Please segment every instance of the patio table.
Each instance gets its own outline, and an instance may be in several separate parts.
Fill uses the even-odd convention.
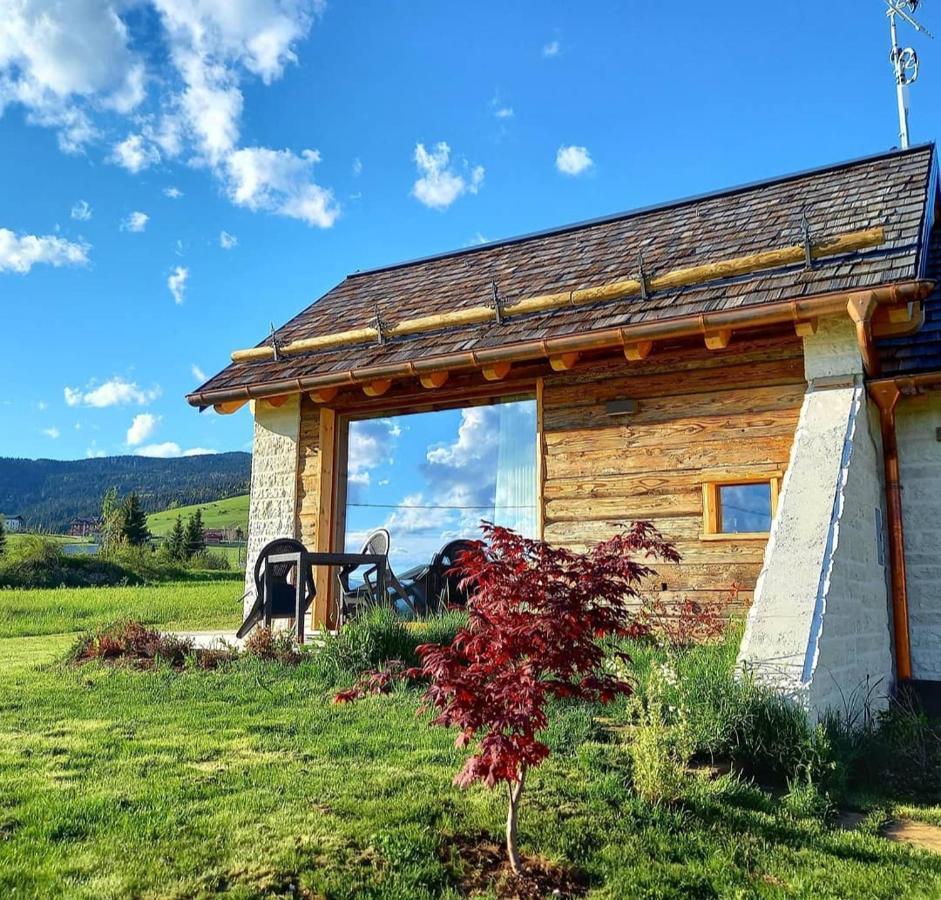
[[[307,567],[326,566],[375,566],[377,574],[377,585],[380,596],[385,598],[387,590],[386,579],[387,557],[383,554],[370,554],[339,552],[300,551],[273,555],[268,558],[268,563],[295,563],[299,572]],[[295,620],[298,643],[304,643],[304,578],[297,577],[297,613]],[[270,609],[266,608],[265,615],[265,625],[270,628]],[[270,596],[268,587],[266,584],[266,595]],[[266,579],[268,571],[266,567]]]

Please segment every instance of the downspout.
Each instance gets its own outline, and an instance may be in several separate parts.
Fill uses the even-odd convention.
[[[887,527],[888,531],[893,623],[897,678],[901,681],[910,680],[912,675],[906,567],[899,461],[896,428],[896,408],[900,393],[897,382],[892,379],[869,384],[869,392],[879,409],[884,460]]]

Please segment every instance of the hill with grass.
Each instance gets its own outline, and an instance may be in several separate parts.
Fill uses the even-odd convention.
[[[121,496],[136,490],[146,513],[164,511],[172,506],[207,505],[223,499],[243,497],[249,492],[251,455],[242,451],[171,459],[125,456],[69,461],[42,459],[35,460],[0,457],[0,513],[23,516],[28,528],[33,531],[64,532],[74,517],[93,517],[99,514],[103,495],[111,487],[115,487]]]
[[[230,527],[238,527],[242,529],[243,534],[247,534],[249,505],[249,496],[246,494],[205,503],[176,507],[148,515],[147,521],[150,532],[156,537],[166,536],[172,528],[177,516],[181,516],[184,523],[198,508],[201,513],[203,524],[206,529],[225,529]]]

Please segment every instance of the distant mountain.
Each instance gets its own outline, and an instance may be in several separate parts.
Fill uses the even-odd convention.
[[[0,458],[0,513],[23,516],[29,529],[56,532],[65,531],[73,518],[95,516],[99,513],[103,494],[113,485],[121,496],[136,490],[147,513],[161,511],[173,504],[184,505],[204,503],[249,493],[251,455],[242,451],[171,459],[161,459],[132,456],[109,457],[71,461]]]

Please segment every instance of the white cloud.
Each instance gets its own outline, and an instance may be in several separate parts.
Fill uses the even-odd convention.
[[[179,199],[183,196],[183,192],[175,186],[171,186],[163,188],[163,194],[167,197],[171,199]]]
[[[142,389],[134,382],[129,382],[118,375],[97,386],[93,381],[85,389],[69,387],[64,387],[64,400],[69,407],[83,406],[101,408],[131,404],[148,405],[160,396],[161,390],[159,386],[148,389]]]
[[[196,447],[183,450],[177,442],[168,441],[161,443],[143,446],[135,450],[135,455],[146,457],[165,458],[175,458],[214,454],[216,451],[211,449]]]
[[[466,241],[464,246],[467,247],[482,245],[488,242],[488,238],[480,232],[478,230],[470,240]]]
[[[46,429],[44,429],[42,433],[52,439],[58,439],[60,436],[60,432],[58,428],[53,426]]]
[[[151,144],[147,143],[141,134],[129,134],[124,140],[114,145],[109,160],[135,174],[159,162],[161,157],[158,149]]]
[[[237,205],[254,210],[264,210],[303,221],[309,225],[328,228],[333,225],[340,213],[340,208],[330,191],[319,186],[310,179],[312,168],[321,160],[317,150],[303,150],[299,156],[288,150],[275,150],[262,147],[249,147],[232,152],[226,160],[227,188],[230,199]]]
[[[207,170],[233,194],[239,193],[244,160],[231,159],[239,150],[244,99],[242,85],[254,75],[266,85],[281,77],[286,67],[297,62],[297,48],[325,6],[324,0],[0,0],[0,116],[7,105],[22,105],[32,123],[57,130],[63,150],[78,152],[124,124],[124,137],[111,142],[109,159],[133,173],[176,158]],[[311,161],[306,155],[255,147],[251,153],[284,153],[294,165],[288,184],[281,175],[261,179],[269,186],[251,195],[244,205],[329,228],[339,211],[329,191],[309,179]]]
[[[167,284],[176,304],[179,305],[183,303],[189,272],[188,268],[181,266],[177,266],[170,275],[167,280]]]
[[[208,379],[205,373],[198,365],[194,364],[191,367],[191,372],[194,378],[200,382],[204,382]]]
[[[238,240],[236,236],[222,229],[219,236],[219,243],[221,248],[227,250],[235,248],[238,244]]]
[[[103,458],[106,456],[106,452],[102,449],[96,447],[93,443],[86,451],[86,458]]]
[[[471,168],[465,159],[461,162],[465,174],[460,173],[451,165],[450,158],[451,151],[447,142],[438,142],[430,153],[422,142],[416,145],[414,159],[420,176],[414,183],[412,193],[415,198],[428,207],[443,210],[447,208],[464,193],[476,194],[484,180],[484,167],[479,165]]]
[[[136,233],[143,232],[149,220],[149,216],[145,213],[141,211],[133,211],[121,222],[120,229]]]
[[[355,177],[357,177],[362,174],[363,168],[363,164],[360,158],[356,157],[353,161],[352,166],[352,172]]]
[[[441,444],[429,448],[426,455],[427,462],[433,465],[455,468],[464,468],[483,459],[489,459],[498,445],[499,435],[499,407],[495,406],[465,408],[461,410],[462,417],[456,440],[449,445]]]
[[[18,235],[8,229],[0,228],[0,273],[8,271],[24,274],[28,273],[35,264],[48,264],[56,267],[88,264],[89,244],[71,242],[55,236]]]
[[[547,42],[542,48],[542,55],[546,58],[552,58],[558,56],[561,51],[561,45],[558,39]]]
[[[558,149],[556,157],[556,167],[561,173],[573,176],[577,176],[592,167],[594,164],[587,147],[573,145],[563,146]]]
[[[513,108],[509,106],[498,106],[494,112],[495,117],[499,119],[508,119],[513,118],[515,114]]]
[[[141,444],[151,436],[156,429],[160,420],[159,417],[149,413],[143,413],[135,416],[127,432],[126,439],[126,443],[130,446],[136,446]]]
[[[117,12],[124,5],[106,0],[71,0],[65,3],[46,0],[5,0],[0,7],[3,24],[0,34],[0,110],[7,104],[17,103],[25,108],[31,123],[58,129],[61,148],[75,153],[97,136],[98,130],[91,122],[89,112],[109,110],[122,114],[130,113],[144,97],[144,65],[130,46],[128,28]]]
[[[44,401],[37,401],[37,409],[42,412],[48,409],[48,404]]]
[[[71,207],[70,216],[73,220],[84,221],[89,221],[92,217],[92,209],[89,203],[85,200],[79,200]]]

